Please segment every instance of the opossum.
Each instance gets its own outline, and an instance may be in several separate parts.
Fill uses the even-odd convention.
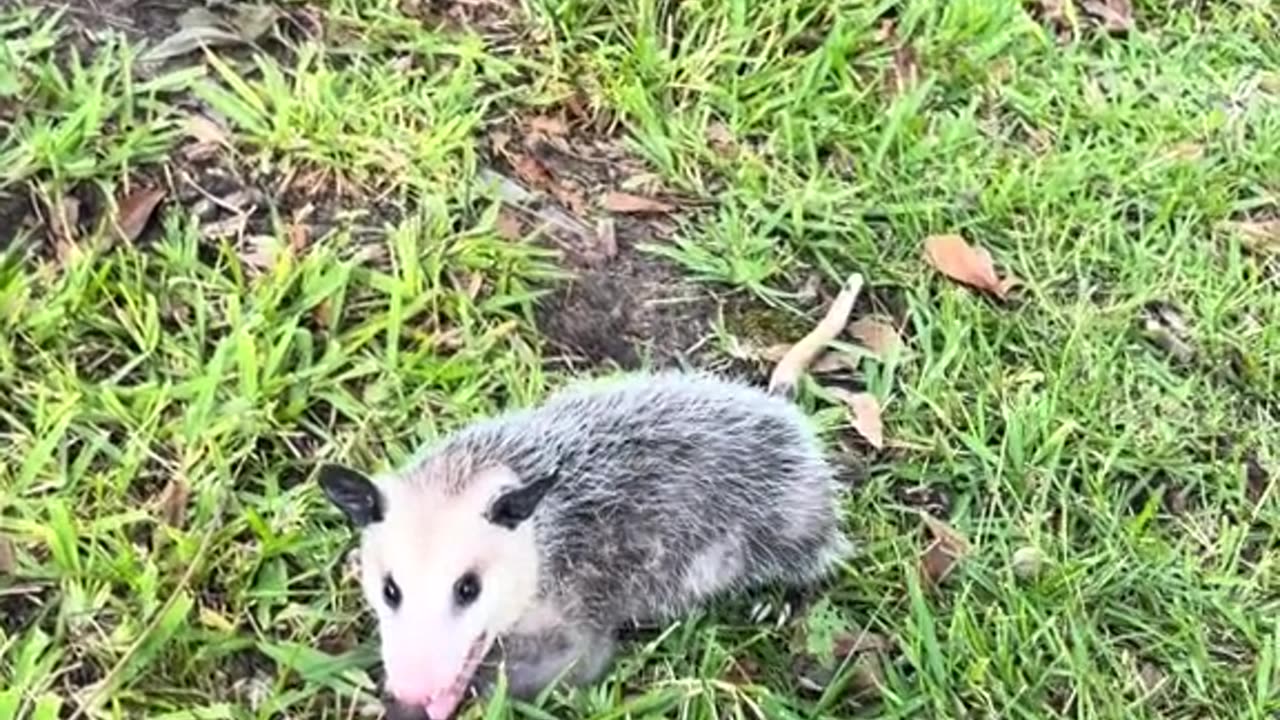
[[[502,666],[511,696],[527,699],[555,683],[590,685],[607,673],[615,653],[615,631],[630,622],[653,623],[672,619],[717,595],[772,584],[804,586],[828,577],[853,547],[840,525],[839,484],[809,418],[794,403],[751,386],[704,372],[641,372],[581,382],[552,394],[540,406],[512,410],[464,427],[426,448],[400,471],[371,477],[344,465],[324,464],[317,475],[326,495],[359,531],[362,592],[377,615],[387,695],[402,717],[450,718],[469,690],[490,693]]]

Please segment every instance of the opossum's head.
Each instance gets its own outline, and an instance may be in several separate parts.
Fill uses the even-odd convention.
[[[325,465],[318,476],[327,496],[361,532],[360,563],[364,595],[378,616],[387,689],[399,705],[423,709],[434,720],[449,717],[461,701],[478,666],[498,636],[512,627],[534,600],[537,590],[539,556],[530,518],[551,483],[552,478],[522,479],[503,465],[480,468],[459,484],[433,481],[429,467],[409,478],[370,478],[345,466]]]

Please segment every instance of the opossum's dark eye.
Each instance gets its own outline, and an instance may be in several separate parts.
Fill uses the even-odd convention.
[[[402,600],[402,596],[400,588],[390,575],[384,577],[383,592],[383,596],[384,600],[390,608],[394,610],[398,608]]]
[[[476,573],[468,571],[464,574],[456,581],[453,589],[455,602],[460,607],[465,607],[473,602],[479,595],[481,588],[480,581]]]

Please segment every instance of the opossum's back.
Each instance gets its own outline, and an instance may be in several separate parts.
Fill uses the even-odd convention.
[[[785,513],[826,512],[832,474],[818,440],[803,413],[791,403],[755,389],[704,375],[666,373],[634,377],[559,394],[548,403],[549,435],[561,438],[561,502],[593,504],[595,511],[629,516],[629,522],[636,523],[638,515],[655,514],[654,522],[684,520],[703,530],[747,523],[769,523],[782,520]]]
[[[806,417],[790,403],[753,389],[704,376],[664,375],[635,377],[561,394],[547,404],[548,432],[563,424],[573,442],[559,448],[562,473],[545,527],[557,550],[552,571],[575,576],[579,592],[617,604],[622,597],[630,613],[677,607],[685,600],[725,582],[807,575],[836,538],[833,475]]]

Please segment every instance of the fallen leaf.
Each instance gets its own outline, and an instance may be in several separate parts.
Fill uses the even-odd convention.
[[[165,195],[165,189],[158,187],[145,187],[135,190],[120,200],[112,226],[118,238],[126,242],[132,242],[140,236],[152,214]]]
[[[587,205],[584,194],[573,187],[557,182],[553,181],[548,189],[549,191],[556,200],[570,209],[575,215],[580,216],[585,214]]]
[[[931,589],[937,588],[955,568],[959,561],[969,554],[971,546],[965,537],[948,524],[926,512],[921,511],[921,517],[934,539],[921,555],[920,562],[920,571],[925,585]]]
[[[175,528],[182,528],[185,523],[190,492],[189,488],[183,479],[175,477],[169,481],[158,497],[157,504],[160,516],[164,523]]]
[[[1168,303],[1158,301],[1150,303],[1144,308],[1142,316],[1143,333],[1145,337],[1167,352],[1180,362],[1189,364],[1196,358],[1196,350],[1188,340],[1189,330],[1185,320],[1177,309]]]
[[[1025,546],[1017,549],[1012,556],[1011,565],[1014,573],[1019,579],[1028,580],[1037,577],[1043,567],[1045,559],[1043,552],[1033,546]]]
[[[1280,218],[1259,221],[1241,221],[1227,222],[1222,225],[1237,233],[1243,245],[1250,250],[1259,253],[1280,255]]]
[[[610,191],[604,195],[601,204],[608,211],[618,213],[670,213],[675,209],[673,205],[647,197],[619,191]]]
[[[851,424],[857,433],[877,449],[883,449],[884,443],[882,417],[882,410],[879,402],[873,394],[862,392],[852,392],[839,387],[826,389],[833,395],[842,401],[851,412]]]
[[[902,346],[902,340],[894,326],[881,320],[869,317],[857,319],[847,330],[863,346],[883,360],[887,359],[897,353]]]
[[[513,167],[519,178],[528,185],[539,188],[548,188],[554,184],[554,178],[544,164],[536,158],[530,155],[521,154],[515,156]]]
[[[514,241],[522,239],[524,235],[523,222],[513,213],[505,209],[500,210],[496,222],[496,230],[498,235],[508,240]]]
[[[1087,0],[1080,5],[1085,12],[1100,19],[1105,29],[1110,32],[1126,32],[1133,29],[1133,10],[1130,0]]]
[[[825,350],[827,345],[840,335],[846,326],[854,304],[864,285],[864,278],[855,272],[847,278],[842,289],[820,322],[798,342],[793,345],[775,367],[771,375],[768,387],[770,393],[789,395],[793,393],[800,377]]]
[[[0,535],[0,576],[12,576],[16,575],[17,569],[16,555],[12,541],[4,535]]]
[[[529,119],[527,124],[530,131],[550,136],[561,137],[567,134],[568,129],[564,122],[558,118],[546,116],[536,116]]]
[[[978,289],[987,291],[1004,300],[1012,288],[1021,283],[1014,277],[1002,279],[997,275],[991,255],[983,248],[968,244],[961,236],[951,234],[929,236],[925,240],[926,261],[949,278]]]

